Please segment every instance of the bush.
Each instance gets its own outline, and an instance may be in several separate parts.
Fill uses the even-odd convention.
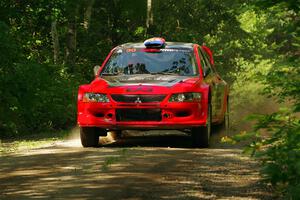
[[[0,118],[1,122],[0,128],[2,133],[5,133],[1,136],[10,136],[20,134],[28,133],[32,131],[39,131],[47,129],[56,129],[65,128],[75,123],[76,109],[76,94],[77,86],[76,81],[71,78],[60,73],[60,66],[52,66],[33,63],[28,64],[17,64],[15,67],[14,74],[11,74],[4,79],[1,79],[1,83],[4,95],[2,100],[6,106],[1,108]]]
[[[11,36],[10,31],[7,25],[0,21],[0,97],[0,137],[15,136],[19,134],[29,134],[34,131],[34,133],[47,129],[59,129],[68,127],[75,124],[76,114],[76,96],[78,83],[77,79],[65,73],[63,66],[57,65],[42,64],[34,62],[28,62],[22,54],[19,46],[15,40]]]
[[[256,142],[251,143],[251,148],[253,152],[263,163],[263,167],[262,171],[266,180],[272,183],[279,191],[283,192],[288,199],[299,199],[300,189],[300,120],[289,113],[291,112],[286,110],[268,115],[261,116],[255,128],[258,134],[256,134]],[[267,134],[271,134],[269,138],[262,137]]]

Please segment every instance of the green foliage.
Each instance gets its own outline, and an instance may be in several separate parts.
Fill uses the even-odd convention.
[[[20,52],[16,43],[12,38],[9,32],[9,28],[4,22],[0,21],[0,31],[1,29],[0,36],[0,69],[1,74],[7,72],[8,69],[9,71],[9,66],[11,65],[19,59]]]
[[[268,115],[263,115],[252,117],[258,121],[253,132],[239,134],[231,138],[235,141],[239,142],[239,141],[251,138],[252,142],[245,150],[245,152],[255,156],[261,160],[263,165],[262,172],[265,180],[272,183],[278,190],[283,192],[288,199],[298,199],[300,184],[300,120],[295,116],[290,114],[291,110],[285,109],[279,112]]]
[[[299,4],[296,5],[294,1],[266,1],[263,3],[254,1],[255,6],[242,13],[240,19],[243,29],[252,35],[253,40],[258,49],[254,51],[256,53],[254,62],[252,65],[246,62],[242,66],[241,70],[237,73],[238,77],[243,77],[242,80],[238,80],[233,84],[238,93],[243,95],[241,83],[245,83],[244,89],[251,91],[249,85],[254,85],[253,82],[259,82],[260,88],[260,94],[267,95],[285,104],[290,107],[268,115],[253,115],[251,118],[257,122],[252,132],[243,132],[231,138],[223,139],[232,142],[251,141],[248,147],[245,148],[245,152],[255,156],[262,161],[263,166],[262,173],[266,180],[271,183],[288,199],[299,199],[300,185],[300,122],[299,118],[300,92],[299,45],[299,17]],[[245,84],[250,80],[251,84]],[[240,97],[239,102],[242,102]],[[252,101],[257,103],[257,100]],[[249,66],[250,68],[244,66]]]
[[[234,2],[230,1],[195,0],[197,1],[181,0],[168,0],[162,1],[158,0],[154,0],[154,16],[155,23],[149,36],[161,36],[166,38],[167,40],[174,41],[194,42],[200,44],[204,43],[209,46],[214,53],[214,57],[216,62],[216,67],[226,80],[231,82],[237,78],[229,73],[239,69],[235,59],[241,57],[247,60],[253,60],[252,56],[249,52],[249,47],[248,40],[251,40],[250,35],[240,27],[240,23],[237,17],[242,6],[242,4],[237,1]]]
[[[279,60],[276,64],[272,71],[270,71],[264,81],[267,85],[265,91],[271,95],[279,97],[279,101],[289,100],[292,102],[293,106],[293,112],[300,112],[300,70],[299,65],[300,61],[299,57],[295,58],[289,57],[291,58],[283,59]]]
[[[2,31],[0,33],[0,84],[0,104],[5,106],[0,106],[0,137],[10,136],[41,131],[41,130],[66,128],[75,123],[76,93],[78,83],[75,78],[71,77],[63,72],[64,67],[55,65],[43,64],[25,60],[20,47],[11,35],[10,28],[4,23],[0,21],[0,27]]]
[[[22,64],[15,65],[15,71],[13,75],[1,80],[3,88],[2,92],[4,94],[2,99],[7,107],[1,107],[1,113],[5,113],[5,115],[1,115],[1,123],[2,135],[15,135],[26,132],[31,133],[34,131],[38,131],[50,129],[66,128],[73,124],[74,124],[76,103],[75,93],[76,89],[76,80],[62,75],[58,66],[51,66],[32,63]]]
[[[299,56],[300,38],[299,1],[289,0],[264,1],[254,0],[249,1],[209,0],[152,0],[153,24],[146,28],[147,0],[102,0],[77,0],[71,1],[61,0],[19,1],[1,0],[0,5],[0,74],[0,136],[10,136],[48,129],[61,129],[75,124],[76,112],[76,91],[79,83],[88,82],[93,78],[92,66],[101,64],[108,52],[115,46],[125,42],[140,41],[153,36],[163,36],[168,41],[194,42],[199,44],[206,43],[214,52],[217,69],[224,78],[232,84],[231,100],[233,108],[248,108],[247,114],[273,107],[269,102],[261,109],[267,95],[281,102],[287,102],[291,109],[257,117],[258,123],[256,129],[250,133],[243,133],[234,137],[232,141],[254,140],[245,151],[260,157],[265,167],[263,172],[266,178],[296,200],[299,193],[299,124],[300,98],[300,79]],[[57,49],[53,50],[55,41]]]

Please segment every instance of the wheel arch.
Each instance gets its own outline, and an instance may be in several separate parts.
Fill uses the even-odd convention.
[[[212,98],[211,94],[212,94],[211,88],[209,84],[203,84],[199,87],[201,87],[202,99],[202,103],[211,103]]]

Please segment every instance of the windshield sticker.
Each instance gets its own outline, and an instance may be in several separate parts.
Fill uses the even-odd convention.
[[[155,49],[149,48],[142,49],[138,48],[139,49],[133,48],[127,48],[129,49],[125,49],[126,53],[144,52],[151,52],[149,53],[154,52],[180,52],[189,53],[193,51],[190,49],[167,49],[153,48]],[[118,50],[117,53],[122,53],[122,50]]]
[[[128,48],[130,49],[126,49],[127,54],[128,53],[132,53],[136,52],[136,49],[134,48]]]
[[[161,49],[161,51],[168,52],[191,52],[191,50],[187,49]]]
[[[122,49],[119,49],[119,51],[118,49],[116,53],[122,53],[123,52]]]

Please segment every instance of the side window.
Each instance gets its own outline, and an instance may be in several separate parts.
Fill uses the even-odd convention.
[[[205,77],[212,72],[211,66],[207,58],[203,52],[202,52],[201,48],[198,49],[199,53],[200,61],[201,61],[201,65],[203,68],[203,73],[204,77]]]

